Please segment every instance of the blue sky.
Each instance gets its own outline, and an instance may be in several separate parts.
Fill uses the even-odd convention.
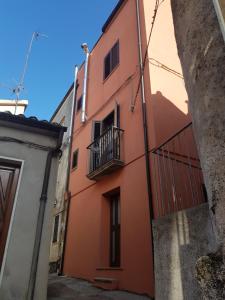
[[[72,83],[73,79],[74,64],[81,64],[84,58],[84,55],[79,45],[86,41],[91,49],[101,33],[101,28],[118,0],[51,0],[0,0],[0,99],[5,98],[13,99],[13,95],[8,89],[1,86],[3,84],[13,87],[20,77],[22,72],[25,61],[25,57],[32,34],[35,30],[47,35],[49,38],[41,38],[34,42],[25,79],[25,91],[21,94],[21,98],[29,100],[29,106],[26,112],[27,116],[34,115],[41,119],[49,119]]]

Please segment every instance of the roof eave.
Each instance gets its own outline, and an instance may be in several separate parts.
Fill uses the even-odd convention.
[[[102,28],[102,31],[104,34],[106,30],[110,24],[117,13],[120,9],[123,4],[126,0],[119,0],[118,4],[117,4],[108,18],[104,24]]]

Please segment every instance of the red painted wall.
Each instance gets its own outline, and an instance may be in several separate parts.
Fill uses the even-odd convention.
[[[87,120],[85,124],[80,123],[80,113],[76,114],[73,139],[73,151],[79,148],[78,167],[71,171],[70,182],[70,189],[72,194],[69,217],[67,240],[65,254],[64,273],[71,276],[92,280],[96,277],[104,277],[117,278],[119,282],[119,288],[139,293],[145,293],[154,296],[153,262],[151,244],[151,237],[144,154],[144,143],[140,92],[138,95],[134,111],[131,113],[131,104],[133,103],[139,80],[139,66],[135,0],[127,0],[115,17],[113,21],[91,52],[90,59],[88,81],[87,108]],[[115,107],[117,102],[120,106],[120,126],[124,131],[122,142],[125,167],[106,176],[97,182],[92,181],[87,178],[89,157],[87,147],[91,143],[92,127],[92,121],[103,120]],[[155,78],[151,73],[149,63],[145,68],[145,88],[147,102],[150,148],[154,147],[189,121],[186,115],[186,93],[184,87],[180,96],[181,105],[177,104],[177,97],[168,99],[161,93],[151,92],[150,74]],[[109,207],[108,200],[102,195],[120,186],[121,212],[121,268],[117,269],[109,268]],[[118,39],[120,44],[120,64],[104,82],[103,80],[103,65],[105,56]],[[147,15],[153,13],[148,11],[148,0],[141,0],[142,44],[144,50],[146,48],[151,19]],[[83,65],[78,76],[79,86],[77,94],[77,100],[82,95]],[[162,72],[155,80],[159,85],[166,78]],[[177,60],[175,43],[173,32],[169,32],[174,42],[171,46]]]

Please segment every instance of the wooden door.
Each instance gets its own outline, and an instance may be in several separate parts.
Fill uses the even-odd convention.
[[[9,164],[0,163],[0,269],[1,267],[2,261],[8,233],[11,217],[14,201],[19,174],[19,167],[9,165]]]
[[[119,267],[120,265],[120,196],[121,195],[117,194],[111,197],[110,198],[110,267]]]

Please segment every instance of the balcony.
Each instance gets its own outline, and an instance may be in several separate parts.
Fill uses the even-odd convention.
[[[121,157],[121,144],[122,136],[124,131],[121,129],[113,126],[109,128],[102,134],[93,141],[87,148],[90,152],[90,157],[89,172],[87,176],[90,180],[98,180],[102,177],[122,167],[124,163]]]

